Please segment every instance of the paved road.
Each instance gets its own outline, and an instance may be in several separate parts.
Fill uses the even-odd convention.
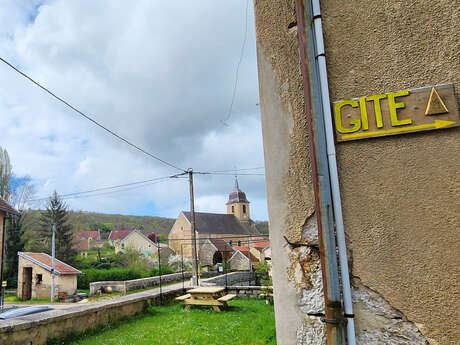
[[[72,303],[37,304],[23,303],[5,303],[5,307],[9,307],[16,306],[14,307],[35,306],[49,306],[55,309],[61,309],[65,310],[70,309],[81,306],[82,304],[86,305],[100,302],[105,300],[122,298],[123,296],[115,296],[105,295],[108,297],[99,299],[95,301],[89,302],[86,299],[86,302]],[[133,293],[125,296],[131,296],[133,297],[138,296],[147,296],[159,293],[160,289],[161,288],[158,287],[142,291],[137,293]],[[182,288],[183,284],[182,282],[161,287],[164,292]],[[190,281],[185,281],[184,285],[186,289],[191,287]]]

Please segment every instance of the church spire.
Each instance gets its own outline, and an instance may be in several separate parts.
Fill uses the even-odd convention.
[[[239,187],[237,175],[235,173],[235,189],[234,187],[235,191],[239,191]]]

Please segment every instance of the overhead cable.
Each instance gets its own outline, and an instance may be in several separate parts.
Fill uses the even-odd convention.
[[[165,179],[165,180],[170,178],[167,176],[163,177],[160,177],[152,179],[141,181],[123,184],[113,186],[103,187],[85,191],[76,192],[65,194],[57,195],[61,198],[65,198],[78,195],[91,193],[101,191],[119,188],[137,185],[141,185],[140,187],[144,186],[150,182],[159,181]],[[46,197],[45,197],[29,200],[27,201],[32,202],[38,201],[50,199],[50,196]]]
[[[220,121],[226,126],[228,126],[227,122],[230,118],[231,117],[234,104],[235,100],[237,87],[239,79],[239,72],[242,61],[247,40],[248,24],[248,14],[249,0],[247,0],[246,4],[245,21],[244,37],[242,45],[239,59],[236,70],[235,76],[235,80],[233,88],[232,96],[227,116],[224,120]]]
[[[174,165],[143,149],[137,145],[131,142],[120,135],[109,129],[88,115],[84,113],[60,97],[55,94],[23,72],[1,57],[0,56],[0,61],[4,63],[21,75],[46,92],[82,116],[97,126],[103,129],[120,140],[133,147],[148,156],[166,165],[181,171],[185,170]]]

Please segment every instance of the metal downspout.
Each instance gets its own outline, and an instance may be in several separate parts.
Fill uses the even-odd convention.
[[[342,282],[342,289],[344,305],[345,317],[347,321],[347,341],[348,345],[354,345],[356,344],[352,302],[349,273],[342,209],[339,180],[338,175],[332,118],[328,85],[327,71],[323,35],[320,4],[319,0],[312,0],[312,4],[314,23],[316,51],[320,82],[323,106],[323,112],[326,136],[327,150],[334,213],[336,229],[337,242]]]
[[[311,153],[313,186],[316,204],[316,212],[318,227],[320,254],[325,305],[326,336],[328,345],[341,345],[345,344],[343,328],[343,314],[338,273],[336,249],[333,218],[331,193],[324,123],[318,71],[315,62],[315,52],[314,39],[312,10],[310,0],[296,0],[296,7],[298,30],[299,49],[303,79],[305,106],[308,124]]]

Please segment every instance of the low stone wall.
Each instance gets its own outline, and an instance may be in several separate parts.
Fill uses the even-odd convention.
[[[125,293],[128,291],[136,290],[160,285],[160,276],[151,277],[124,281],[108,281],[96,282],[90,283],[90,296],[94,295],[100,290],[109,287],[111,287],[114,292],[118,292]],[[180,273],[175,273],[161,276],[161,280],[162,284],[167,284],[173,282],[181,281],[183,278],[187,280],[191,278],[192,274],[189,272],[184,272],[184,274]],[[201,277],[205,278],[209,277],[213,277],[218,274],[215,272],[201,272]]]
[[[255,283],[255,279],[256,275],[254,272],[231,272],[233,273],[224,274],[207,279],[200,280],[200,286],[229,286],[237,284],[244,285],[250,285]],[[246,284],[240,284],[244,282]]]
[[[99,290],[104,288],[111,287],[113,291],[124,293],[128,291],[136,290],[159,285],[160,281],[160,276],[151,277],[131,280],[123,281],[108,281],[96,282],[90,283],[90,296],[96,294]],[[182,280],[182,278],[188,279],[192,276],[190,272],[184,272],[184,276],[180,273],[175,273],[161,276],[161,280],[162,284],[165,284],[177,281]]]
[[[104,326],[121,318],[133,315],[141,312],[151,305],[159,304],[160,300],[160,292],[145,291],[136,294],[125,296],[112,300],[89,304],[76,305],[65,309],[58,309],[7,320],[3,320],[0,324],[0,344],[17,345],[40,345],[45,344],[48,339],[53,338],[66,336],[70,334],[85,332],[90,329]],[[182,289],[169,287],[164,289],[162,297],[163,303],[174,298],[182,294]]]
[[[271,286],[232,286],[227,289],[229,294],[235,294],[239,297],[254,298],[265,298],[267,292],[272,295],[273,293],[273,287]]]

